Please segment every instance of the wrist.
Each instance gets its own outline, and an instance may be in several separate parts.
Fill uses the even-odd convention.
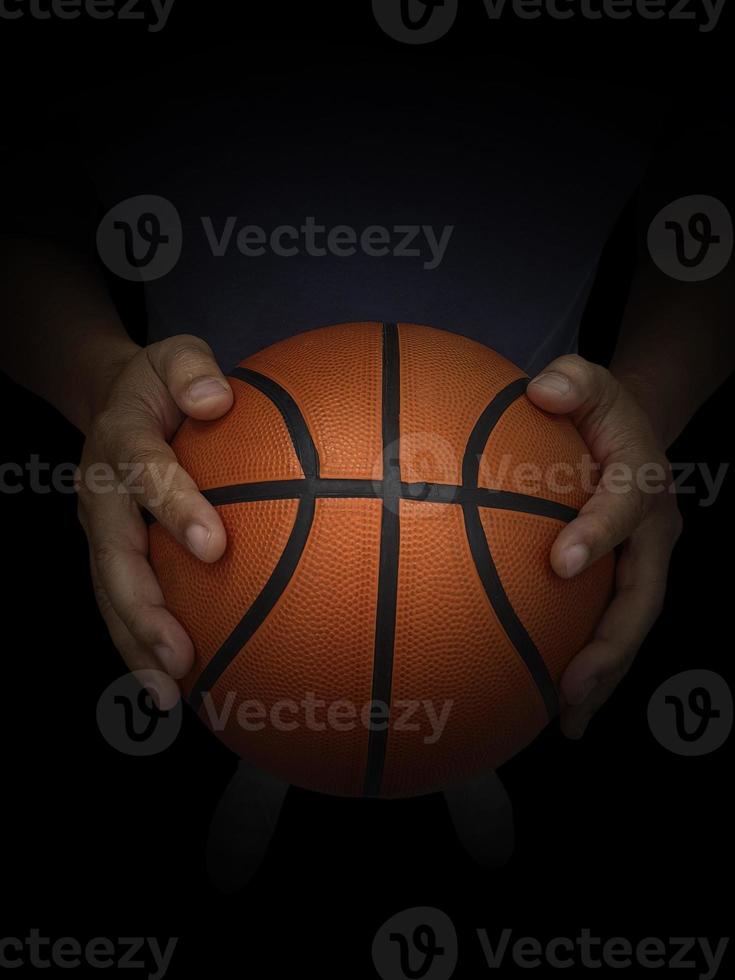
[[[121,372],[141,349],[125,334],[115,333],[111,335],[95,331],[84,341],[80,366],[84,381],[79,388],[79,397],[76,404],[75,416],[71,421],[87,436],[93,420],[104,408],[109,397],[110,389]]]

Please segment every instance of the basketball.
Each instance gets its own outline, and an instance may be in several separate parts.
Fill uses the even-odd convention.
[[[433,792],[495,768],[533,740],[559,709],[559,681],[569,661],[588,641],[611,596],[615,560],[609,555],[574,579],[563,580],[552,571],[549,556],[554,539],[594,491],[586,448],[570,420],[545,414],[526,398],[527,376],[491,349],[453,333],[406,323],[351,323],[305,332],[249,357],[229,374],[235,405],[217,422],[185,421],[172,442],[177,458],[221,516],[229,539],[224,557],[214,564],[202,564],[157,524],[150,526],[150,556],[168,607],[188,632],[196,648],[196,666],[180,686],[201,719],[239,756],[291,783],[328,794],[400,797]]]

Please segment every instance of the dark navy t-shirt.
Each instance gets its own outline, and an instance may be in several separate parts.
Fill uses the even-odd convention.
[[[245,71],[239,85],[230,78],[216,92],[169,97],[166,91],[104,95],[106,130],[99,130],[100,93],[80,112],[98,120],[88,130],[85,162],[104,208],[136,195],[158,195],[174,205],[183,226],[183,251],[170,273],[145,285],[151,340],[188,332],[208,340],[224,369],[274,341],[313,327],[347,321],[380,320],[418,322],[461,333],[490,346],[532,374],[558,354],[575,350],[579,324],[603,247],[621,210],[642,180],[663,109],[654,99],[638,95],[633,115],[649,117],[647,125],[625,123],[631,109],[609,93],[581,100],[562,86],[507,76],[478,81],[472,89],[408,77],[385,86],[370,78],[316,77],[249,80]],[[237,235],[246,227],[245,253],[237,249]]]

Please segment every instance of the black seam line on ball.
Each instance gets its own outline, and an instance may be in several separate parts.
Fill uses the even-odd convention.
[[[558,712],[558,695],[547,665],[515,611],[502,583],[493,558],[491,546],[485,533],[477,503],[469,500],[462,505],[467,538],[477,572],[490,603],[502,627],[526,666],[542,698],[549,717],[553,718]],[[465,451],[462,469],[462,482],[465,487],[474,489],[478,486],[480,462],[489,438],[503,415],[525,392],[529,383],[527,378],[521,378],[507,386],[489,404],[480,416],[472,432]]]
[[[275,568],[263,589],[238,624],[201,673],[189,697],[189,702],[197,712],[201,706],[204,695],[208,692],[259,628],[276,605],[296,570],[308,540],[312,525],[315,509],[314,497],[305,497],[300,500],[295,521],[287,543]]]
[[[558,712],[558,697],[554,683],[544,660],[527,631],[519,619],[501,583],[484,530],[478,509],[472,505],[464,505],[463,511],[467,537],[477,571],[489,600],[504,630],[528,669],[544,702],[549,718],[553,718]]]
[[[204,490],[203,494],[214,506],[267,500],[296,499],[300,501],[296,520],[288,543],[268,583],[238,625],[201,674],[188,700],[198,709],[204,696],[271,612],[293,574],[306,545],[313,520],[315,500],[321,497],[382,499],[381,551],[373,687],[373,699],[389,704],[392,682],[399,542],[398,498],[463,505],[469,539],[468,513],[475,513],[482,535],[472,552],[490,599],[509,636],[518,635],[515,644],[540,685],[540,672],[531,670],[534,650],[545,671],[545,666],[504,593],[479,518],[479,507],[508,510],[544,516],[567,522],[578,515],[576,510],[543,498],[477,487],[479,460],[493,428],[507,407],[526,390],[527,379],[521,379],[502,391],[484,411],[470,437],[463,463],[463,486],[400,482],[399,448],[400,375],[397,325],[384,323],[383,420],[384,480],[319,479],[319,456],[305,421],[294,399],[272,379],[247,369],[237,368],[230,375],[257,388],[273,402],[284,419],[306,479],[270,481]],[[379,795],[387,743],[387,727],[385,732],[372,731],[369,742],[365,789],[367,795]],[[504,596],[508,626],[501,617]],[[489,564],[483,577],[479,567]]]
[[[252,370],[238,367],[229,373],[231,377],[249,384],[270,399],[280,412],[288,429],[295,451],[306,478],[315,478],[319,476],[319,459],[317,450],[306,422],[296,402],[290,394],[276,382],[270,378]]]
[[[372,702],[386,705],[385,716],[380,719],[380,728],[373,726],[369,731],[364,786],[364,795],[379,796],[383,777],[387,746],[393,672],[400,538],[399,515],[399,501],[401,493],[400,450],[400,367],[398,329],[397,324],[387,323],[383,327],[382,409],[383,472],[382,512],[372,689]]]
[[[525,393],[529,382],[529,378],[525,377],[513,382],[498,393],[481,414],[474,427],[467,444],[462,465],[462,485],[466,487],[478,487],[480,462],[490,435],[507,409]]]
[[[321,478],[316,480],[298,479],[234,485],[203,490],[202,494],[214,507],[269,500],[298,499],[305,497],[383,499],[385,492],[383,481],[364,479]],[[578,517],[578,510],[548,499],[507,491],[486,488],[427,483],[407,483],[401,482],[399,495],[401,499],[428,503],[461,504],[472,503],[478,507],[511,511],[547,517],[566,523]]]

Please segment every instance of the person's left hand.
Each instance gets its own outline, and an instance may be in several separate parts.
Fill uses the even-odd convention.
[[[606,369],[573,354],[556,359],[528,385],[527,396],[540,408],[551,413],[569,415],[601,470],[598,488],[579,514],[558,536],[551,551],[551,564],[559,576],[569,579],[621,544],[616,572],[615,597],[601,620],[590,643],[571,661],[561,680],[562,730],[568,737],[580,739],[593,715],[605,702],[630,667],[638,649],[662,610],[671,553],[682,530],[682,521],[671,485],[670,466],[650,419],[632,393]]]

